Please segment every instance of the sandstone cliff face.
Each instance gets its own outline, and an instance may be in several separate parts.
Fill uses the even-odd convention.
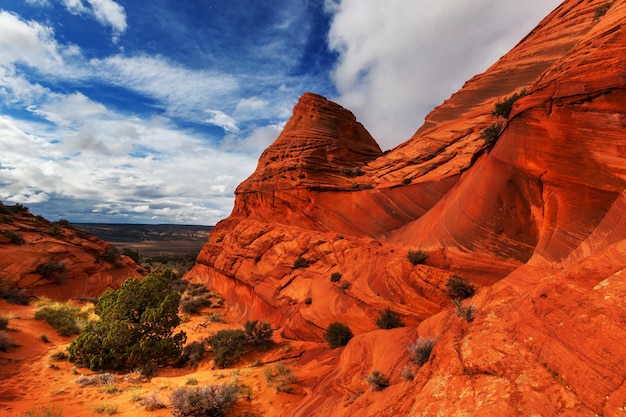
[[[283,415],[520,415],[624,415],[626,404],[626,297],[622,273],[626,267],[626,101],[625,2],[612,2],[605,15],[596,16],[604,1],[565,1],[507,55],[433,111],[411,139],[384,155],[348,113],[309,93],[301,99],[286,130],[263,155],[256,173],[238,189],[234,213],[215,228],[189,277],[206,282],[237,304],[241,317],[271,319],[288,336],[317,340],[330,321],[344,321],[358,334],[332,363],[325,363],[328,373],[322,380],[308,381],[310,394]],[[465,304],[477,308],[473,322],[457,317],[444,293],[446,280],[453,274],[463,275],[481,290]],[[409,382],[400,377],[400,368],[409,363],[405,346],[419,335],[438,338],[430,361]],[[401,313],[408,327],[391,331],[374,330],[377,313],[387,307]],[[380,393],[369,390],[363,379],[375,369],[391,375],[391,386]],[[495,102],[526,89],[506,120],[492,115]],[[503,128],[492,150],[482,137],[482,129],[500,122]],[[411,265],[406,252],[419,248],[431,253],[425,265]],[[307,268],[293,268],[298,256],[308,260]],[[342,272],[342,281],[333,284],[329,279],[331,272]],[[356,175],[340,168],[360,168]]]
[[[140,276],[137,265],[129,258],[121,255],[112,245],[67,224],[52,223],[40,217],[35,217],[27,212],[0,214],[0,287],[5,291],[20,291],[27,295],[45,296],[53,299],[64,300],[74,297],[95,297],[101,295],[106,289],[118,287],[126,278]]]

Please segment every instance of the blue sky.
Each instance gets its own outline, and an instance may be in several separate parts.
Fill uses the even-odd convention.
[[[560,2],[553,0],[421,0],[207,0],[191,1],[155,0],[1,0],[0,5],[0,200],[8,204],[18,202],[52,220],[63,218],[76,222],[215,224],[231,212],[235,187],[254,171],[259,154],[278,136],[299,96],[306,91],[320,93],[352,110],[385,150],[405,141],[421,124],[425,115],[475,74],[483,71],[516,43]]]

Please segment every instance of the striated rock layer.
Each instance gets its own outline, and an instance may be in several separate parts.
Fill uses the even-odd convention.
[[[139,277],[139,267],[129,258],[123,255],[112,245],[97,238],[68,224],[50,222],[40,216],[36,217],[27,212],[10,213],[10,207],[5,207],[0,202],[0,209],[6,213],[0,215],[0,290],[10,293],[16,291],[25,295],[45,296],[57,300],[65,300],[75,297],[97,297],[110,288],[116,288],[129,277]]]
[[[216,226],[189,276],[223,292],[243,318],[271,320],[286,336],[318,340],[332,321],[346,322],[356,335],[335,361],[319,363],[305,355],[300,364],[303,370],[315,366],[327,369],[325,378],[304,381],[308,393],[283,415],[386,416],[406,415],[617,416],[626,413],[626,286],[621,273],[626,269],[626,48],[626,2],[566,0],[505,56],[428,115],[425,122],[408,141],[384,155],[350,112],[313,94],[303,95],[281,137],[262,155],[256,172],[238,188],[233,214]],[[457,316],[445,294],[445,283],[453,274],[468,278],[480,291],[463,305],[476,308],[472,322]],[[430,361],[420,368],[410,362],[405,347],[418,336],[437,339]],[[384,307],[401,313],[406,329],[376,330],[375,318]],[[376,369],[390,376],[391,386],[380,392],[370,390],[363,379]],[[525,90],[506,119],[492,115],[495,103]],[[482,136],[483,128],[502,122],[502,129],[493,148]],[[411,265],[406,252],[419,248],[430,253],[424,265]],[[404,365],[416,375],[411,381],[402,377]],[[343,274],[337,283],[329,280],[332,272]],[[307,261],[303,268],[295,262],[301,257]]]

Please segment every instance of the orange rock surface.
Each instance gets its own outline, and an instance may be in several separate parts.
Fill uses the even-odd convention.
[[[338,356],[304,355],[299,359],[307,394],[275,415],[392,416],[495,416],[615,416],[626,415],[626,288],[622,274],[626,266],[626,48],[626,2],[612,2],[604,16],[596,16],[604,0],[565,1],[505,56],[434,110],[409,141],[384,154],[350,112],[314,94],[303,95],[283,133],[263,154],[256,172],[237,189],[234,213],[215,227],[188,278],[206,283],[230,300],[235,317],[270,320],[289,338],[319,341],[329,323],[342,320],[357,334]],[[479,290],[465,305],[476,308],[473,322],[457,316],[445,294],[445,283],[453,274],[468,278]],[[430,360],[407,382],[399,371],[410,362],[405,347],[419,335],[438,338]],[[384,307],[399,312],[407,328],[379,331],[373,321]],[[526,89],[506,120],[492,115],[495,103]],[[376,369],[391,377],[389,388],[372,392],[363,379]],[[492,150],[481,135],[484,128],[502,121],[502,130]],[[425,265],[411,265],[406,252],[419,249],[429,252]],[[339,282],[329,280],[332,272],[343,274]],[[299,257],[306,259],[306,267],[295,267]],[[307,378],[306,369],[319,371]]]
[[[101,295],[106,289],[118,287],[127,278],[140,276],[137,265],[129,258],[120,254],[112,245],[69,225],[53,224],[45,219],[26,213],[0,215],[0,287],[5,291],[20,291],[26,295],[45,296],[53,299],[64,300],[75,297],[93,297]],[[24,242],[19,244],[13,243],[10,238],[12,234],[20,236]]]

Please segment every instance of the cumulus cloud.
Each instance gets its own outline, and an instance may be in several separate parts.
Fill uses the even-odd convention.
[[[83,3],[83,0],[62,0],[65,6],[70,13],[84,15],[88,15],[94,17],[99,23],[112,28],[114,35],[114,41],[117,41],[117,36],[124,32],[127,27],[126,14],[124,8],[113,0],[86,0],[87,4]]]
[[[393,146],[407,139],[422,123],[427,112],[447,98],[472,76],[483,71],[511,48],[547,14],[559,4],[561,0],[528,0],[522,9],[517,2],[494,0],[459,1],[455,0],[391,0],[383,2],[376,0],[326,0],[326,8],[333,16],[328,39],[329,47],[340,55],[333,73],[333,79],[339,92],[337,101],[351,109],[383,147]]]

